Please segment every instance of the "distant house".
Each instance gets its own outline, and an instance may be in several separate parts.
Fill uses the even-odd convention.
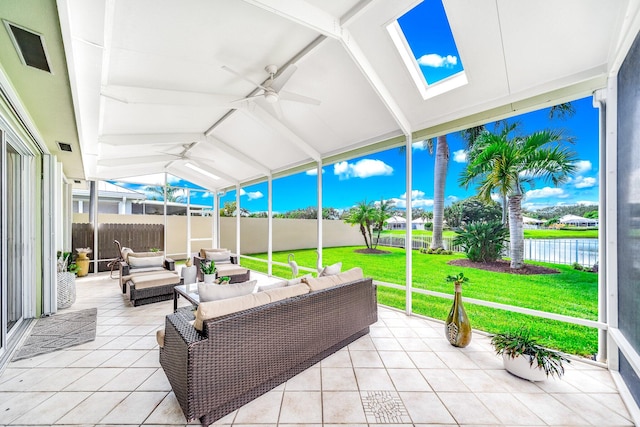
[[[594,219],[582,217],[574,215],[565,215],[558,220],[559,225],[560,224],[579,227],[598,227],[599,223],[598,219]]]
[[[412,229],[417,230],[424,230],[426,229],[426,225],[429,221],[424,218],[420,217],[413,220],[412,221]]]
[[[537,229],[542,227],[545,222],[544,220],[522,216],[523,220],[524,228],[531,229]]]
[[[387,226],[387,229],[391,230],[396,229],[406,229],[406,219],[402,217],[398,216],[393,216],[385,220],[385,222]]]

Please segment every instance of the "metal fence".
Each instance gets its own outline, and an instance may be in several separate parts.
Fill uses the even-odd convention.
[[[525,239],[525,252],[524,259],[527,260],[570,265],[577,263],[585,267],[593,267],[598,261],[599,248],[598,243],[598,239]],[[384,246],[406,248],[405,241],[406,236],[400,235],[389,235],[385,236],[381,236],[377,245]],[[420,236],[413,236],[412,243],[412,249],[417,250],[430,247],[432,236],[418,235]],[[444,236],[443,241],[444,248],[456,252],[463,252],[462,246],[453,244],[453,238]]]

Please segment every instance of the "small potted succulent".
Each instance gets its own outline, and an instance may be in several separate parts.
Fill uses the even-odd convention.
[[[200,264],[200,268],[203,274],[204,280],[204,282],[210,284],[214,283],[216,273],[217,269],[216,269],[214,261],[209,261],[203,262]]]
[[[563,362],[571,363],[562,353],[546,348],[538,344],[536,340],[532,338],[530,330],[525,327],[521,327],[515,330],[492,335],[491,342],[497,354],[502,355],[505,369],[514,375],[532,381],[543,381],[550,375],[560,378],[564,373],[564,369]]]

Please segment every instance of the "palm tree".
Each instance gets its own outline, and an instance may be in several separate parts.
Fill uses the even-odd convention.
[[[524,265],[524,239],[522,213],[523,188],[525,183],[532,184],[534,179],[549,180],[556,185],[566,181],[575,171],[576,154],[562,147],[562,142],[567,140],[560,131],[545,130],[536,132],[528,136],[511,138],[510,135],[518,126],[505,124],[500,133],[483,132],[478,138],[470,156],[470,160],[460,179],[460,183],[466,187],[472,182],[478,181],[478,196],[488,201],[495,190],[501,195],[506,195],[508,199],[509,223],[509,230],[511,246],[511,268],[518,269]]]
[[[441,135],[436,138],[436,156],[434,168],[434,193],[433,216],[433,225],[432,238],[430,247],[434,249],[443,248],[443,238],[444,204],[444,198],[446,178],[449,158],[449,148],[446,135]],[[428,149],[429,153],[433,155],[434,144],[432,139],[427,139],[423,141],[423,146]],[[403,145],[399,152],[404,152],[405,148]]]
[[[437,136],[436,151],[436,157],[434,169],[434,190],[433,213],[433,228],[431,244],[430,246],[432,249],[443,248],[443,241],[444,201],[445,187],[449,158],[449,149],[446,135]]]
[[[371,228],[376,218],[376,210],[371,202],[365,200],[358,203],[351,211],[345,222],[352,225],[358,225],[365,241],[366,248],[372,248],[372,232]]]
[[[395,202],[388,200],[383,200],[382,198],[380,202],[377,206],[375,212],[375,225],[377,229],[377,238],[374,246],[372,241],[372,248],[376,249],[380,236],[380,234],[386,220],[392,216],[392,208]]]
[[[164,186],[158,186],[148,186],[144,189],[150,193],[151,193],[150,198],[152,200],[164,200],[165,194],[165,188],[166,190],[166,202],[183,202],[187,200],[184,194],[184,190],[176,187],[172,187],[168,185]]]

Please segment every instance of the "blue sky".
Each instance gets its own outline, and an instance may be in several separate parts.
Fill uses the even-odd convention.
[[[545,129],[563,129],[565,135],[575,138],[575,144],[570,148],[577,153],[577,172],[571,180],[556,188],[550,183],[536,182],[534,188],[527,189],[523,207],[530,210],[562,204],[598,204],[598,113],[589,97],[572,102],[576,115],[565,120],[549,118],[549,108],[511,118],[510,122],[519,122],[521,135]],[[350,208],[360,201],[394,200],[396,208],[402,209],[406,206],[405,155],[397,148],[323,167],[323,206],[341,210]],[[441,1],[426,0],[399,19],[400,26],[426,79],[430,84],[462,71],[462,64]],[[315,170],[273,180],[273,212],[283,212],[316,205],[317,199]],[[413,150],[412,206],[431,211],[433,202],[433,179],[434,157],[417,141]],[[463,140],[458,132],[447,135],[450,152],[450,159],[445,194],[447,205],[475,194],[475,188],[459,188],[458,179],[466,164]],[[251,212],[267,211],[267,182],[241,189],[241,206]],[[206,191],[192,193],[192,203],[212,206],[212,195]],[[147,184],[158,184],[164,181],[160,173],[145,180]],[[220,199],[222,204],[227,201],[235,201],[235,191],[230,191]],[[171,176],[170,185],[196,187]],[[141,189],[141,186],[125,184],[129,188]]]
[[[512,118],[521,124],[520,133],[527,134],[544,129],[563,129],[565,135],[575,137],[575,143],[568,146],[577,153],[578,173],[567,183],[555,188],[551,183],[537,182],[534,188],[528,188],[523,206],[529,209],[558,205],[587,204],[598,204],[598,113],[589,97],[571,102],[577,111],[574,117],[563,120],[557,118],[549,119],[549,108]],[[346,209],[360,201],[395,200],[397,208],[404,208],[406,201],[405,176],[405,156],[398,148],[323,167],[323,206]],[[316,175],[301,173],[273,181],[274,193],[273,208],[276,213],[316,205]],[[431,210],[433,197],[433,172],[435,157],[422,148],[422,143],[416,143],[413,152],[413,206]],[[447,135],[450,151],[450,160],[445,191],[446,204],[475,195],[475,188],[464,189],[459,187],[458,180],[466,164],[464,156],[464,143],[458,132]],[[241,206],[252,212],[263,211],[267,208],[267,184],[263,183],[243,188],[245,194],[241,196]],[[235,190],[222,197],[223,201],[235,201]]]

